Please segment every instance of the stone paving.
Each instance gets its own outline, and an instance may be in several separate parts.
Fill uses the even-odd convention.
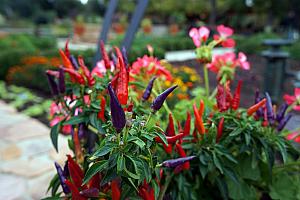
[[[54,160],[63,165],[66,153],[70,153],[67,148],[67,138],[62,136],[59,137],[59,153],[56,153],[52,145],[49,135],[50,131],[48,127],[36,120],[19,113],[15,109],[0,101],[0,200],[36,200],[45,197],[47,188],[52,176],[56,173],[54,165]]]

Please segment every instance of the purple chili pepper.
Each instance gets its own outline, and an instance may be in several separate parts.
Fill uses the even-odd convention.
[[[278,126],[277,129],[279,131],[283,130],[283,129],[289,120],[290,120],[292,116],[293,115],[289,113],[280,121]]]
[[[77,71],[79,68],[78,62],[77,62],[76,58],[72,55],[71,54],[70,58],[69,58],[72,64]]]
[[[64,71],[61,67],[59,70],[59,77],[58,88],[60,93],[65,93],[65,76]]]
[[[63,173],[63,171],[61,167],[58,163],[55,162],[55,165],[57,172],[60,182],[61,185],[64,193],[66,194],[70,193],[70,191],[68,187],[65,183],[66,178],[65,177]]]
[[[152,103],[151,108],[152,108],[154,112],[159,110],[162,106],[164,102],[167,97],[173,90],[177,88],[177,85],[176,85],[174,86],[173,86],[167,89],[156,97]]]
[[[259,89],[257,88],[255,92],[255,104],[256,104],[262,100],[259,96]],[[259,117],[263,117],[263,110],[264,109],[260,108],[256,111],[256,115]]]
[[[79,126],[78,131],[78,135],[79,139],[81,139],[85,137],[87,133],[87,131],[86,127],[84,123],[80,123]]]
[[[186,162],[191,160],[197,157],[195,156],[187,156],[189,157],[184,157],[180,158],[167,160],[162,163],[162,166],[170,168],[174,168],[185,163]]]
[[[149,99],[153,86],[154,82],[156,78],[155,76],[153,77],[152,77],[147,86],[147,87],[144,92],[142,98],[143,101],[145,101]]]
[[[118,99],[111,85],[111,83],[110,82],[108,86],[108,90],[110,97],[110,105],[111,111],[112,123],[118,133],[122,131],[122,130],[126,124],[126,119],[124,111],[118,100]]]
[[[288,104],[284,102],[280,107],[278,110],[277,114],[276,115],[276,120],[279,122],[282,120],[288,107]]]
[[[272,101],[270,96],[267,91],[265,94],[267,102],[266,103],[267,113],[267,117],[270,124],[273,124],[274,122],[274,117],[275,119],[274,115]]]
[[[53,96],[57,96],[58,94],[58,87],[56,81],[55,81],[53,76],[47,73],[46,74],[48,81],[49,87]]]
[[[68,165],[68,161],[66,161],[64,166],[63,173],[63,174],[65,177],[69,177],[69,172]]]
[[[126,48],[123,46],[121,50],[122,51],[122,55],[126,69],[128,70],[129,65],[127,53]]]
[[[99,196],[99,190],[96,188],[91,188],[87,189],[80,191],[80,195],[81,195],[88,198],[98,198]]]

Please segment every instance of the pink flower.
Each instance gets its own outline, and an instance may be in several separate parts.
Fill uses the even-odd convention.
[[[160,61],[156,58],[152,56],[145,55],[141,58],[138,58],[132,65],[131,70],[130,68],[130,73],[135,74],[145,73],[147,75],[154,76],[152,75],[162,76],[166,78],[168,80],[172,80],[172,76],[170,72],[163,66],[161,65]]]
[[[245,54],[241,52],[239,52],[238,55],[238,63],[241,68],[245,70],[249,70],[250,69],[250,65],[248,61],[247,62],[247,58]]]
[[[105,68],[104,60],[102,60],[98,62],[97,63],[93,70],[92,69],[92,73],[93,77],[95,75],[99,77],[103,77],[103,76],[107,71],[106,66]],[[111,71],[112,72],[113,72],[115,68],[113,63],[112,60],[110,64],[111,68],[110,67]]]
[[[206,42],[209,36],[210,32],[210,31],[207,27],[203,26],[198,29],[197,28],[193,28],[189,31],[189,35],[192,39],[196,47],[200,47],[202,42]]]
[[[216,73],[218,73],[218,78],[223,77],[224,74],[230,75],[228,76],[231,77],[234,75],[235,69],[238,66],[245,70],[249,70],[250,69],[250,65],[248,61],[247,63],[247,58],[245,54],[241,52],[238,54],[238,58],[236,58],[236,54],[232,52],[227,52],[229,53],[226,53],[218,55],[214,55],[211,63],[207,64],[207,68],[213,72]]]
[[[52,127],[56,125],[58,123],[64,119],[64,116],[56,116],[51,120],[50,121],[50,127]],[[63,125],[62,128],[62,133],[65,134],[70,134],[71,132],[71,127],[72,129],[71,125]]]
[[[294,92],[294,96],[285,94],[284,97],[283,97],[287,104],[290,105],[294,104],[293,109],[297,111],[300,111],[300,88],[295,88]]]
[[[220,35],[215,35],[213,36],[215,41],[220,41],[221,45],[224,47],[226,47],[231,48],[235,46],[235,42],[232,38],[228,38],[233,35],[234,31],[229,27],[227,27],[223,25],[219,25],[218,27],[217,25],[217,30],[219,34]]]
[[[289,134],[286,136],[287,141],[288,140],[292,140],[298,143],[300,143],[300,133],[298,132],[294,132]]]

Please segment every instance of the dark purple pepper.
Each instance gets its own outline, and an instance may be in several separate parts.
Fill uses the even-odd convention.
[[[78,62],[77,62],[76,58],[72,55],[71,54],[70,58],[69,58],[72,64],[77,71],[79,68]]]
[[[126,119],[124,111],[118,100],[118,99],[111,85],[111,83],[110,82],[108,86],[108,90],[110,97],[110,105],[111,111],[112,123],[115,128],[117,132],[121,132],[124,127],[126,124]]]
[[[284,102],[280,107],[278,110],[277,114],[276,115],[276,120],[279,122],[282,120],[288,107],[288,104]]]
[[[49,87],[53,96],[57,96],[58,94],[58,87],[56,81],[55,81],[53,76],[47,73],[46,74],[48,81]]]
[[[64,166],[63,173],[63,174],[65,177],[69,177],[69,172],[68,165],[68,161],[66,161]]]
[[[197,157],[195,156],[187,156],[189,157],[184,157],[180,158],[167,160],[162,163],[162,166],[172,168],[174,168],[185,163],[186,162],[191,160]]]
[[[267,102],[266,100],[267,117],[268,120],[270,124],[273,124],[274,122],[274,117],[275,119],[274,115],[272,101],[270,95],[266,92],[265,94],[266,98]]]
[[[126,69],[128,70],[129,65],[127,53],[126,49],[123,45],[121,52],[122,50],[122,55]]]
[[[80,123],[78,129],[78,135],[79,139],[81,139],[85,137],[87,133],[87,129],[84,123]]]
[[[258,87],[255,92],[255,104],[256,104],[262,100],[263,99],[259,97],[259,92],[260,94]],[[256,115],[259,117],[263,117],[263,108],[260,108],[256,111]]]
[[[64,193],[66,194],[70,193],[70,191],[68,187],[65,183],[66,178],[65,177],[63,173],[63,171],[61,167],[58,163],[55,162],[55,165],[59,179],[61,185]]]
[[[167,97],[173,90],[177,88],[177,85],[176,85],[174,86],[173,86],[167,89],[156,97],[152,103],[151,107],[153,110],[154,111],[158,111],[162,106],[164,102]]]
[[[283,130],[283,129],[289,120],[291,119],[292,115],[293,114],[288,113],[279,123],[278,127],[277,125],[277,130],[279,131]]]
[[[147,86],[147,87],[144,92],[142,98],[143,101],[145,101],[149,99],[153,86],[154,82],[156,78],[155,76],[153,77],[152,77]]]
[[[99,196],[99,190],[96,188],[91,188],[87,189],[80,191],[80,195],[81,195],[88,198],[98,198]]]
[[[59,70],[59,77],[58,88],[60,93],[65,93],[65,76],[64,71],[61,67]]]

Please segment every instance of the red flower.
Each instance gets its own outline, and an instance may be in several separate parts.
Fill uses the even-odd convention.
[[[292,140],[298,143],[300,143],[300,132],[295,132],[288,134],[286,137],[287,140]]]
[[[217,28],[217,30],[219,34],[220,35],[215,35],[213,36],[215,41],[220,41],[221,45],[224,47],[226,47],[231,48],[235,46],[235,42],[232,38],[228,38],[233,35],[234,31],[229,27],[227,27],[223,25],[219,25]]]
[[[139,74],[144,71],[146,74],[152,77],[153,75],[165,77],[168,80],[172,80],[172,76],[170,72],[163,66],[162,66],[160,62],[157,58],[152,56],[145,55],[141,58],[138,58],[132,65],[132,67],[130,71],[133,74]]]
[[[283,98],[284,98],[284,99],[288,105],[293,105],[293,109],[297,111],[300,111],[300,88],[295,88],[294,92],[294,96],[285,94]]]

